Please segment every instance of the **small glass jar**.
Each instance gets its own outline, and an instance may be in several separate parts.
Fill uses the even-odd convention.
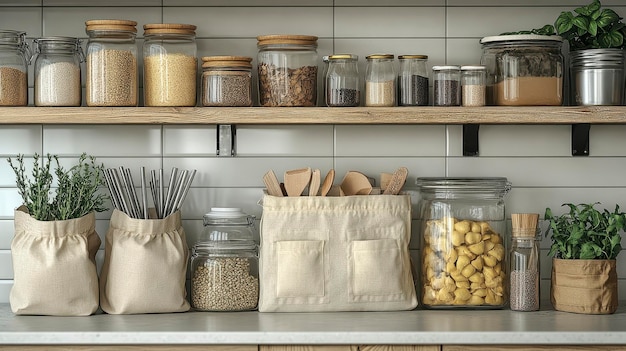
[[[433,72],[434,87],[433,88],[433,102],[434,106],[459,106],[461,102],[460,71],[460,66],[448,65],[446,66],[435,66],[432,68]]]
[[[209,56],[202,58],[203,63],[202,84],[202,106],[252,106],[252,90],[251,57],[233,56]]]
[[[509,260],[510,266],[510,309],[516,311],[537,311],[540,307],[540,257],[539,244],[541,240],[541,231],[537,228],[538,214],[512,214],[512,223],[511,248]]]
[[[86,31],[89,37],[86,52],[86,106],[138,106],[138,83],[137,50],[135,42],[137,22],[124,20],[88,20],[86,24]]]
[[[318,69],[317,42],[318,37],[305,35],[265,35],[257,37],[258,43],[258,60],[259,100],[260,106],[268,107],[289,106],[316,106],[317,100],[317,73]]]
[[[462,98],[462,106],[470,107],[481,106],[485,106],[486,102],[486,68],[483,66],[461,66],[461,76]]]
[[[420,191],[421,198],[418,211],[421,217],[422,255],[421,276],[421,304],[427,308],[481,308],[492,309],[505,307],[509,301],[508,294],[507,257],[506,222],[504,197],[509,190],[511,185],[506,178],[418,178],[416,183]]]
[[[328,71],[325,80],[326,84],[325,88],[326,94],[326,105],[330,107],[352,107],[360,105],[360,88],[358,68],[357,65],[359,56],[348,54],[329,55]]]
[[[35,106],[80,106],[82,94],[81,77],[81,70],[80,63],[84,61],[84,56],[81,45],[81,40],[76,38],[68,37],[46,37],[33,40],[36,47],[35,51],[38,53],[35,63],[34,102]]]
[[[424,55],[402,55],[398,57],[400,65],[398,79],[398,106],[424,106],[428,105],[429,95],[429,77],[426,65],[428,56]]]
[[[143,26],[145,40],[143,46],[144,73],[143,77],[144,101],[145,106],[196,106],[197,64],[197,46],[195,38],[196,26],[187,24],[147,24]]]
[[[480,64],[486,66],[487,76],[487,104],[492,105],[510,106],[561,105],[563,101],[563,57],[561,50],[563,39],[559,36],[529,35],[506,35],[485,37],[480,40],[483,51]]]
[[[246,214],[239,208],[217,208],[211,208],[211,211],[204,215],[203,220],[204,226],[202,234],[202,241],[216,241],[220,240],[241,241],[255,241],[255,216]]]
[[[374,54],[366,57],[367,61],[365,79],[365,106],[376,107],[391,107],[396,105],[396,81],[397,75],[394,60],[394,55],[388,54]]]
[[[24,106],[28,105],[28,67],[31,57],[31,53],[28,45],[25,40],[26,33],[12,30],[0,30],[0,106]]]

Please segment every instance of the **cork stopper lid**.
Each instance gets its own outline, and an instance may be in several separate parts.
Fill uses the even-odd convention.
[[[252,59],[251,57],[241,56],[206,56],[202,58],[203,63],[201,68],[218,67],[231,67],[250,68],[252,67],[251,63]]]
[[[102,19],[97,20],[89,20],[85,22],[86,27],[86,31],[123,31],[135,33],[137,32],[136,26],[138,22],[130,20],[118,20]]]
[[[191,35],[195,35],[195,31],[198,26],[187,24],[161,23],[156,24],[145,24],[143,27],[144,31],[144,35],[163,34],[176,34]]]
[[[286,44],[299,45],[317,45],[318,36],[302,35],[274,34],[272,35],[267,35],[257,36],[258,44],[259,46],[266,45]]]
[[[539,214],[535,213],[519,213],[511,215],[512,225],[512,237],[531,238],[535,238],[537,230],[537,226]]]

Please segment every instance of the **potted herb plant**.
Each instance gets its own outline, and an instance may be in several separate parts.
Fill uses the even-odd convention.
[[[621,249],[621,233],[626,227],[626,217],[617,204],[613,213],[607,210],[599,211],[594,206],[600,203],[574,205],[569,203],[562,206],[569,206],[569,212],[555,217],[550,208],[546,209],[545,220],[549,221],[549,227],[546,231],[546,235],[551,234],[552,243],[549,255],[553,257],[551,288],[551,302],[556,310],[571,312],[593,314],[610,314],[616,311],[618,304],[616,258]]]

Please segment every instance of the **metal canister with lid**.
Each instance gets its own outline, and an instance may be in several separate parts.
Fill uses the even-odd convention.
[[[203,63],[202,84],[202,106],[252,106],[252,90],[251,57],[235,56],[209,56],[202,58]]]
[[[25,40],[27,33],[13,30],[0,30],[0,106],[26,106],[28,103],[28,81],[27,77],[31,54],[29,47]]]
[[[398,58],[400,65],[398,79],[398,106],[424,106],[428,105],[429,97],[429,76],[426,65],[428,57],[427,55],[400,55]]]
[[[350,54],[336,54],[329,56],[328,70],[325,80],[325,101],[327,106],[332,107],[351,107],[360,105],[360,82],[358,69],[357,65],[359,56]]]
[[[36,106],[80,106],[82,94],[81,79],[81,69],[80,65],[84,60],[84,55],[82,51],[80,39],[69,37],[44,37],[33,40],[36,46],[35,51],[37,55],[35,62],[34,102]]]

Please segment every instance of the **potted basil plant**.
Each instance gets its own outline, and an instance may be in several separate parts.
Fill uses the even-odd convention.
[[[616,311],[618,304],[618,296],[616,262],[616,258],[621,250],[621,233],[626,227],[626,217],[617,204],[612,212],[607,210],[599,211],[594,206],[600,203],[574,205],[569,203],[562,206],[568,206],[570,211],[556,217],[548,207],[544,219],[549,222],[549,227],[546,231],[546,235],[551,234],[552,244],[548,255],[553,256],[551,283],[551,301],[555,309],[561,311],[592,314],[610,314]]]

